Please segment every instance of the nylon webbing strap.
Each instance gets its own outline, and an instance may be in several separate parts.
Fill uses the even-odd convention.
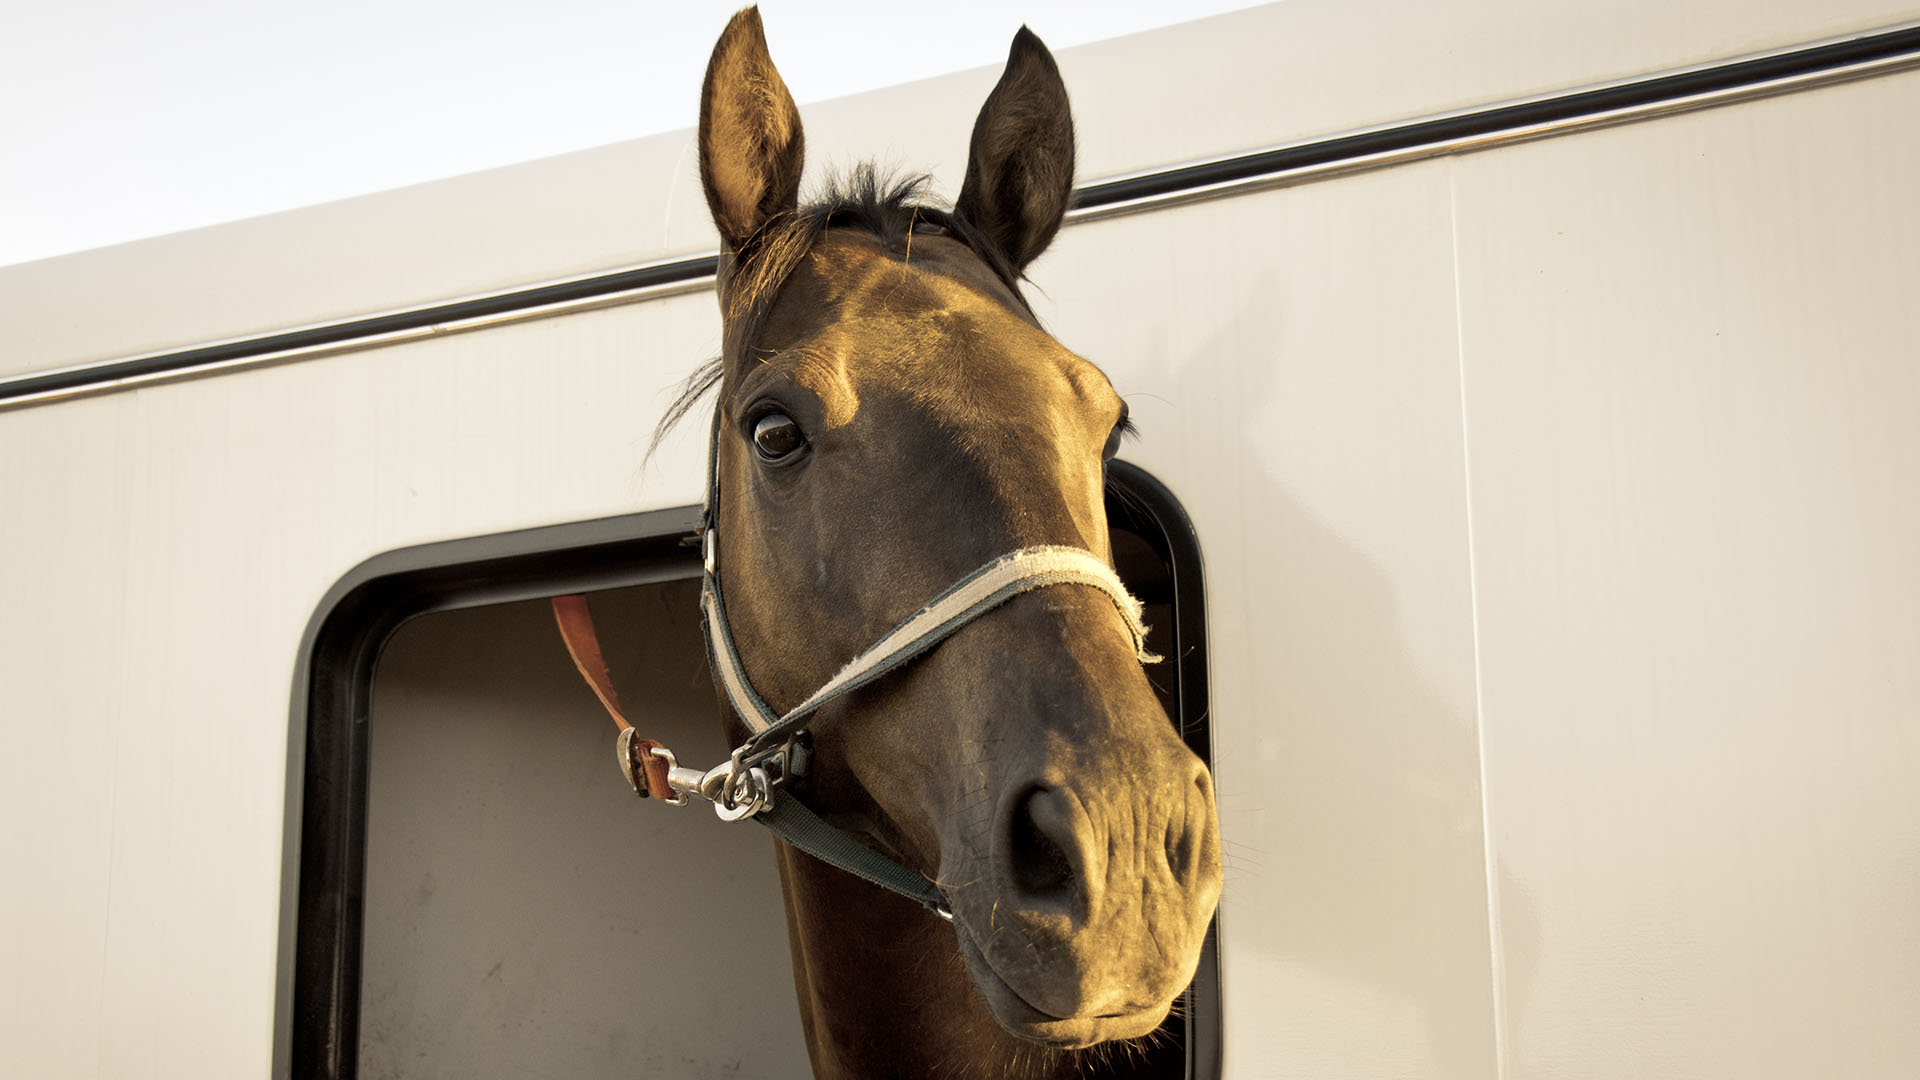
[[[794,730],[825,703],[868,684],[923,653],[977,617],[1024,592],[1055,585],[1078,584],[1094,587],[1107,596],[1121,615],[1132,638],[1135,652],[1144,663],[1160,659],[1146,651],[1141,606],[1102,559],[1087,551],[1072,547],[1045,546],[1023,549],[996,559],[956,583],[847,663],[837,674],[784,716],[777,716],[754,691],[734,648],[715,574],[709,574],[702,595],[710,657],[732,704],[760,744],[772,742]]]
[[[765,825],[784,841],[827,863],[879,886],[912,899],[944,917],[951,917],[944,895],[933,882],[893,860],[867,848],[827,823],[791,794],[785,794],[753,818]]]
[[[733,641],[717,576],[710,568],[704,578],[700,602],[710,668],[719,679],[733,709],[755,737],[776,725],[781,718],[756,692],[747,678]]]

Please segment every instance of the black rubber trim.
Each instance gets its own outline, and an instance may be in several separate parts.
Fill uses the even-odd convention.
[[[1089,209],[1239,181],[1345,160],[1718,91],[1920,51],[1920,27],[1913,27],[1670,75],[1323,140],[1081,187],[1075,191],[1073,206]],[[705,256],[388,315],[348,321],[0,383],[0,401],[167,373],[288,350],[328,345],[381,334],[711,277],[717,259]]]
[[[1426,121],[1415,122],[1082,187],[1075,192],[1074,207],[1088,209],[1240,181],[1337,162],[1506,131],[1747,86],[1920,51],[1920,26],[1740,61]]]
[[[1109,529],[1123,529],[1147,540],[1172,574],[1173,638],[1166,656],[1175,676],[1176,719],[1183,740],[1209,767],[1213,768],[1204,568],[1196,529],[1173,493],[1153,475],[1127,461],[1113,460],[1107,467]],[[1214,1080],[1222,1075],[1223,1013],[1218,944],[1219,914],[1217,910],[1204,939],[1199,967],[1182,1003],[1188,1078]]]
[[[375,557],[350,570],[323,598],[303,635],[292,689],[291,732],[304,751],[290,766],[287,813],[297,841],[297,863],[282,871],[294,910],[293,946],[284,961],[292,966],[275,1040],[277,1060],[287,1061],[295,1080],[350,1080],[357,1076],[372,686],[379,654],[398,627],[417,615],[449,609],[699,577],[701,560],[693,538],[700,508],[687,507],[404,548]],[[1211,766],[1203,571],[1198,540],[1190,520],[1169,490],[1144,469],[1116,460],[1107,467],[1109,523],[1144,538],[1171,572],[1175,626],[1170,654],[1181,736]],[[1187,1077],[1214,1080],[1220,1075],[1222,1032],[1216,915],[1185,1005]]]
[[[699,520],[698,508],[683,508],[432,544],[385,553],[355,567],[328,591],[309,623],[300,648],[293,688],[291,735],[305,744],[296,783],[288,783],[289,817],[298,820],[298,877],[287,868],[296,903],[289,1007],[278,1013],[285,1030],[276,1032],[276,1056],[285,1053],[293,1077],[344,1080],[356,1076],[366,847],[368,736],[375,662],[388,639],[406,620],[429,611],[700,576],[698,551],[683,542]]]

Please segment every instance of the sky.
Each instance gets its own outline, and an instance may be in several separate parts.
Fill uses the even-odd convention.
[[[0,245],[0,266],[333,200],[692,126],[701,74],[713,42],[740,0],[549,0],[517,4],[488,0],[335,0],[318,4],[260,0],[0,0]],[[1252,5],[1246,0],[1080,0],[991,0],[933,5],[771,0],[762,7],[770,45],[796,100],[803,104],[1003,61],[1012,33],[1024,21],[1056,50]]]

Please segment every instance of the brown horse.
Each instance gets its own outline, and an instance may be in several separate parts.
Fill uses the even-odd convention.
[[[737,14],[716,46],[705,79],[699,135],[701,180],[724,246],[718,288],[724,318],[723,355],[695,392],[717,381],[715,542],[726,580],[725,611],[748,680],[776,712],[802,701],[853,657],[963,575],[1004,552],[1051,544],[1109,556],[1103,473],[1127,424],[1125,406],[1103,374],[1042,330],[1019,290],[1022,271],[1054,238],[1070,199],[1074,140],[1065,90],[1051,55],[1028,30],[1016,35],[1005,72],[978,116],[961,194],[952,210],[921,204],[919,183],[883,185],[867,167],[817,201],[801,206],[802,121],[768,54],[757,10]],[[1085,1049],[1153,1034],[1193,975],[1222,883],[1211,776],[1177,736],[1146,677],[1116,602],[1098,590],[1069,585],[1019,594],[896,671],[824,707],[813,720],[813,767],[791,792],[836,826],[937,883],[951,907],[952,921],[779,844],[795,979],[813,1067],[820,1076],[1047,1076],[1130,1069],[1153,1055]]]

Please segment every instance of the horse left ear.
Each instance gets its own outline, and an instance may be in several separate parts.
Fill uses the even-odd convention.
[[[770,219],[795,208],[804,160],[804,140],[799,113],[769,54],[757,6],[736,13],[714,48],[704,80],[698,135],[701,178],[715,224],[729,250],[741,250]]]
[[[979,113],[972,135],[969,160],[955,213],[989,235],[1021,270],[1047,247],[1060,226],[1072,192],[1074,164],[1074,133],[1066,90],[1053,58],[1041,40],[1023,25],[1013,40],[1006,69]]]

